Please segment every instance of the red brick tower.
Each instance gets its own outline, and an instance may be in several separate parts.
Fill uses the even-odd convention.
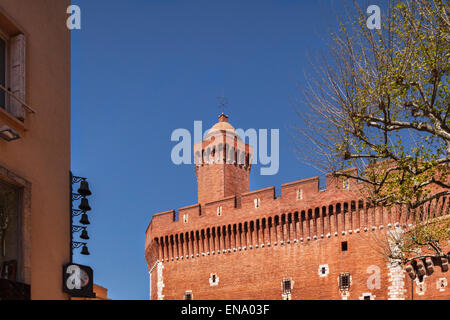
[[[252,147],[245,143],[238,135],[234,127],[228,121],[228,116],[222,113],[219,117],[219,122],[212,127],[203,141],[194,145],[195,165],[198,187],[198,203],[202,204],[241,194],[249,191],[249,177],[251,168],[252,156]]]

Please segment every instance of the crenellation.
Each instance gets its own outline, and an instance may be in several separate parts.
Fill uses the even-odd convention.
[[[262,189],[253,191],[245,193],[241,195],[241,206],[242,206],[241,210],[251,210],[258,209],[264,207],[268,207],[276,201],[275,196],[275,187],[270,187]],[[255,199],[259,200],[259,206],[260,207],[256,208],[255,203]]]
[[[196,222],[203,217],[202,214],[201,206],[198,204],[194,205],[193,205],[181,208],[178,210],[179,214],[179,219],[180,223],[184,224],[195,225]]]
[[[302,190],[302,199],[298,201],[306,201],[312,199],[318,195],[319,191],[319,176],[311,178],[300,180],[288,183],[281,185],[281,199],[289,201],[291,199],[295,199],[297,202],[297,191]]]
[[[207,203],[204,206],[205,216],[210,217],[218,217],[217,210],[218,206],[219,207],[223,208],[221,210],[222,212],[220,216],[224,217],[235,212],[236,206],[236,196],[231,196],[223,199]]]
[[[157,236],[152,239],[160,239],[160,244],[166,251],[166,260],[180,256],[172,253],[185,247],[185,242],[191,245],[194,257],[199,257],[201,253],[216,251],[212,246],[217,236],[222,252],[238,251],[234,248],[261,248],[263,244],[267,247],[271,244],[282,245],[290,244],[302,239],[307,241],[323,239],[329,239],[330,235],[339,236],[345,236],[359,233],[360,221],[369,221],[368,225],[372,231],[382,229],[381,220],[374,218],[382,212],[373,208],[362,209],[360,200],[356,200],[320,206],[304,210],[298,210],[277,214],[268,214],[264,212],[260,215],[249,213],[244,216],[243,212],[247,211],[245,207],[238,209],[234,207],[234,196],[222,201],[216,201],[206,205],[205,224],[200,220],[171,228],[163,228],[152,232],[156,235],[158,231],[163,236]],[[198,214],[200,205],[195,205],[180,209],[180,216],[189,212]],[[222,205],[226,213],[229,209],[229,214],[223,216],[218,220],[214,213],[218,205]],[[219,226],[211,228],[208,218],[212,218]],[[274,188],[265,188],[262,193],[272,193]],[[177,234],[181,232],[184,236],[174,235],[175,229]],[[368,227],[363,224],[365,231]],[[255,192],[248,195],[254,196]],[[147,236],[147,241],[152,238]],[[259,209],[253,209],[254,213]]]

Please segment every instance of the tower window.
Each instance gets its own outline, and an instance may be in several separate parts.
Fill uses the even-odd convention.
[[[217,216],[222,216],[222,206],[218,206],[220,207],[217,207]]]
[[[297,200],[302,200],[303,198],[303,191],[304,190],[300,189],[298,190],[297,191]]]
[[[347,178],[343,180],[343,188],[344,190],[348,190],[349,188],[349,178],[348,180]]]
[[[260,200],[261,199],[258,198],[254,199],[254,206],[255,208],[259,208],[260,206]]]
[[[347,251],[348,249],[348,245],[347,241],[343,241],[342,243],[341,241],[341,251]]]
[[[183,221],[184,223],[188,223],[188,214],[184,214],[183,217]]]
[[[284,278],[282,282],[282,287],[283,285],[282,291],[283,289],[283,294],[285,294],[286,295],[291,293],[292,285],[292,279],[290,278]]]
[[[349,290],[350,286],[351,279],[350,278],[350,274],[348,273],[341,273],[339,277],[339,286],[340,290]]]
[[[186,291],[184,296],[184,300],[193,300],[193,296],[192,291]]]

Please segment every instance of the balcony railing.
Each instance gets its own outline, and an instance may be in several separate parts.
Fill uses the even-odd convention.
[[[4,91],[7,95],[11,96],[11,97],[22,105],[22,106],[27,112],[35,114],[37,112],[32,108],[25,102],[12,93],[11,91],[4,87],[5,86],[0,85],[0,90]]]

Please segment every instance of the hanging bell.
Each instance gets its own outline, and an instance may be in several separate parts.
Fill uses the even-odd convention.
[[[80,218],[80,223],[84,225],[89,225],[90,223],[89,218],[88,220],[88,215],[84,213],[83,212],[81,219]]]
[[[88,233],[86,229],[83,229],[80,236],[81,239],[88,240],[90,239],[88,235]]]
[[[82,255],[90,255],[89,250],[88,252],[88,247],[85,245],[83,245],[81,252]]]
[[[92,194],[89,188],[89,185],[87,181],[83,180],[82,180],[80,184],[80,188],[78,190],[78,194],[82,195],[83,197],[88,196],[90,196]]]
[[[87,212],[85,211],[90,211],[91,209],[91,207],[90,206],[87,198],[82,198],[81,201],[81,203],[78,208],[81,210]]]

